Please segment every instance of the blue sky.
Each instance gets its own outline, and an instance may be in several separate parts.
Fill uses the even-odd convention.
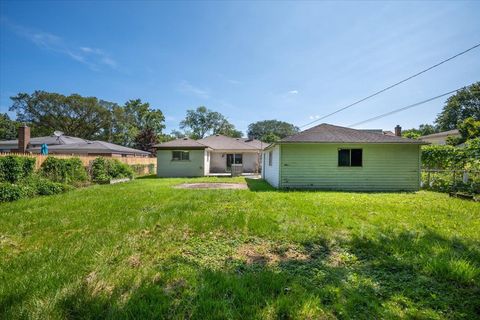
[[[480,2],[209,2],[140,2],[1,1],[0,60],[0,112],[7,112],[10,105],[9,97],[19,92],[32,92],[38,89],[66,94],[77,93],[119,103],[139,98],[162,110],[166,117],[167,131],[176,129],[186,110],[202,105],[222,113],[241,130],[246,130],[249,123],[266,119],[284,120],[299,126],[372,93],[480,42]],[[480,48],[385,93],[322,121],[346,126],[396,108],[423,100],[480,80]],[[398,123],[406,128],[433,121],[446,99],[440,99],[413,109],[367,124],[362,127],[391,129]]]

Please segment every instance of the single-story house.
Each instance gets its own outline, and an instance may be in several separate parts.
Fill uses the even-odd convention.
[[[363,130],[358,130],[327,124],[322,124],[285,138],[265,148],[263,155],[263,164],[262,177],[274,187],[283,189],[294,188],[302,188],[336,190],[367,191],[414,191],[419,189],[421,169],[421,147],[425,142],[401,137],[401,129],[398,125],[394,136]]]
[[[152,153],[141,150],[130,148],[107,142],[96,140],[91,141],[76,137],[68,136],[59,131],[55,131],[51,136],[35,137],[30,137],[30,128],[26,126],[19,127],[19,140],[13,140],[0,141],[0,152],[39,153],[43,144],[47,145],[49,154],[65,154],[118,157],[148,157]]]
[[[447,141],[447,138],[451,137],[456,138],[461,137],[461,135],[458,129],[453,129],[455,130],[452,130],[436,133],[423,136],[419,137],[419,140],[436,145],[446,145]]]
[[[188,138],[183,138],[159,144],[155,146],[157,150],[157,175],[161,177],[185,177],[204,176],[212,174],[231,173],[232,164],[241,165],[242,173],[259,173],[261,170],[261,153],[266,144],[256,139],[234,138],[221,135],[213,135],[202,139],[196,140]]]

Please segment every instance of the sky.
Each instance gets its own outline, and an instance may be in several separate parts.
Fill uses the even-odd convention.
[[[6,113],[11,105],[10,97],[20,92],[31,93],[38,89],[70,95],[76,93],[122,104],[128,100],[138,98],[165,113],[167,132],[176,129],[188,110],[202,105],[223,114],[239,129],[245,132],[251,122],[270,119],[285,121],[301,126],[405,78],[468,48],[480,43],[480,2],[236,2],[78,1],[0,1],[0,113]],[[480,81],[480,47],[401,85],[322,121],[337,125],[346,126],[413,103]],[[406,111],[365,124],[361,127],[391,130],[399,123],[405,129],[424,123],[432,123],[444,104],[446,97]]]

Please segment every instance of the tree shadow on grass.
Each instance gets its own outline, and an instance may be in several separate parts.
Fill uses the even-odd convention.
[[[66,318],[184,318],[207,319],[294,318],[359,318],[363,319],[404,317],[411,318],[478,318],[480,314],[480,262],[479,243],[466,243],[458,239],[448,239],[429,231],[422,234],[414,233],[385,234],[376,238],[355,237],[335,240],[323,238],[312,239],[300,245],[303,254],[296,257],[282,256],[282,251],[275,251],[280,258],[273,263],[271,253],[264,255],[257,253],[256,259],[246,260],[235,257],[226,258],[222,267],[214,268],[201,264],[187,256],[175,256],[158,266],[159,278],[146,279],[138,286],[133,285],[128,291],[117,288],[110,294],[99,294],[85,285],[63,298],[58,305]],[[183,270],[184,276],[171,276],[175,270]]]

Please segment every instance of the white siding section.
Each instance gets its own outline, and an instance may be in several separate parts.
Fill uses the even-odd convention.
[[[281,146],[277,145],[263,152],[263,178],[274,187],[279,188],[280,165],[279,167],[280,159],[280,147]],[[272,166],[269,165],[270,157],[270,150],[272,157]]]

